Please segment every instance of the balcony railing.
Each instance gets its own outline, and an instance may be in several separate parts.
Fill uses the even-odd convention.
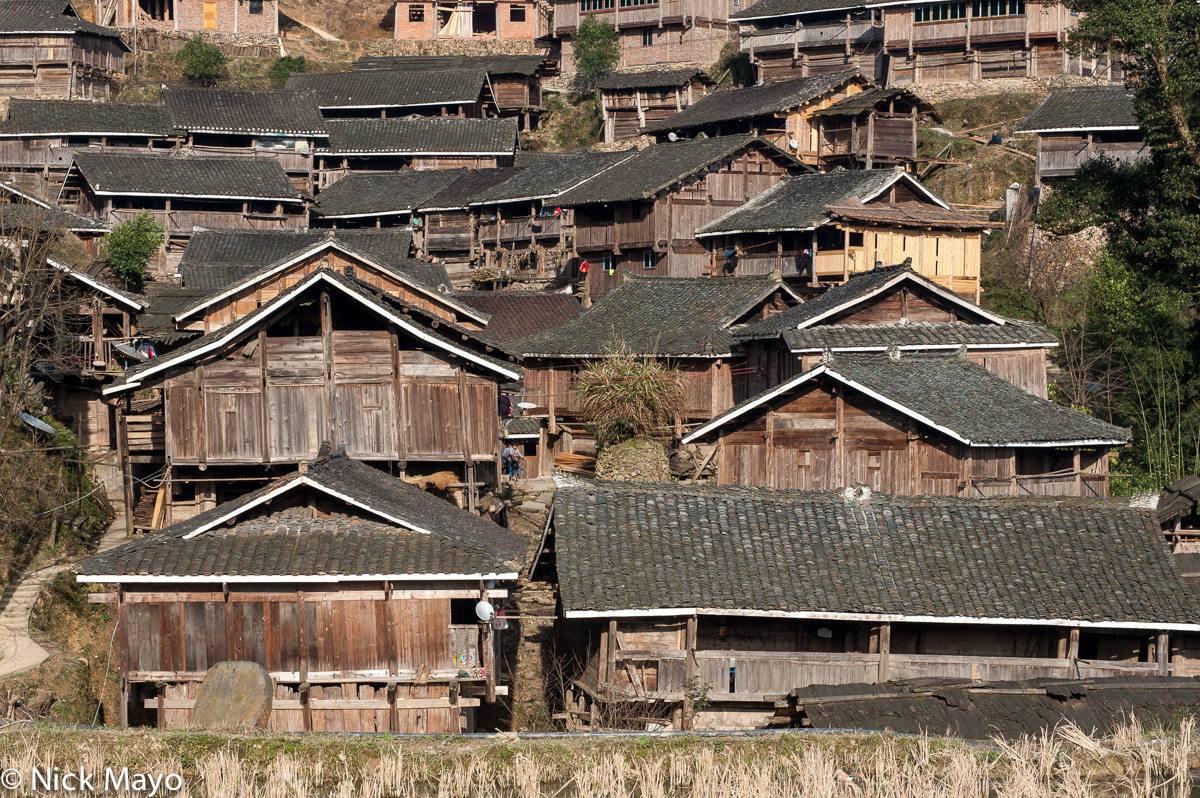
[[[741,52],[749,52],[786,47],[811,47],[844,44],[848,39],[852,47],[859,47],[882,42],[884,37],[884,28],[869,21],[853,21],[848,24],[842,22],[806,27],[793,27],[743,32],[740,39]]]

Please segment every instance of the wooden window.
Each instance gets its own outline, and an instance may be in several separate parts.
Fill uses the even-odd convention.
[[[652,270],[656,269],[656,253],[651,250],[645,250],[643,254],[642,264],[643,270]]]
[[[914,21],[919,23],[966,19],[966,2],[955,2],[921,6],[914,9]]]
[[[411,23],[420,23],[425,21],[425,6],[413,4],[408,6],[408,21]]]
[[[580,12],[594,12],[614,9],[614,0],[580,0]]]
[[[1025,0],[974,0],[972,7],[972,16],[978,17],[1018,16],[1026,14]]]
[[[614,273],[615,270],[614,265],[614,257],[612,253],[602,253],[602,268],[605,273],[610,274]]]
[[[249,0],[249,13],[252,15],[261,15],[263,12],[263,0]]]
[[[852,248],[860,248],[864,246],[864,234],[861,232],[851,232],[849,235],[849,243]]]
[[[649,28],[643,28],[641,36],[641,42],[643,47],[649,47],[653,46],[654,40],[653,29]]]
[[[216,0],[204,0],[203,9],[203,26],[205,30],[215,30],[217,27],[217,5]]]
[[[619,0],[619,6],[622,8],[628,8],[650,6],[658,5],[658,0]]]
[[[509,6],[509,21],[512,23],[522,23],[526,22],[526,8],[522,5],[513,4]]]

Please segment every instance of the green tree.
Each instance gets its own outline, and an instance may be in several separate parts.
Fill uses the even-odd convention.
[[[115,275],[130,288],[137,288],[145,278],[148,262],[159,250],[164,240],[164,228],[159,224],[147,212],[141,212],[132,218],[115,226],[105,239],[104,250],[109,266]]]
[[[275,89],[282,89],[286,84],[288,77],[294,73],[302,73],[307,71],[306,59],[302,56],[285,56],[276,59],[268,71],[268,77],[271,87]]]
[[[590,79],[595,79],[609,72],[617,65],[620,55],[620,47],[619,34],[611,24],[594,16],[588,16],[579,27],[573,40],[574,50],[574,60],[577,71]]]
[[[227,59],[217,46],[199,35],[189,39],[176,55],[176,59],[180,66],[184,77],[190,81],[204,85],[213,85],[225,75]]]

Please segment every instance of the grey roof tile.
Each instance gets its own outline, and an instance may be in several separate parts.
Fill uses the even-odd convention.
[[[404,170],[384,172],[351,172],[318,194],[315,214],[325,217],[371,216],[411,212],[465,175],[466,169],[446,170]]]
[[[510,202],[552,199],[634,156],[635,151],[607,152],[584,150],[567,153],[518,153],[514,162],[517,171],[500,183],[475,191],[471,198],[471,205],[483,205]]]
[[[1056,346],[1058,342],[1055,336],[1041,326],[1033,323],[1010,320],[1004,325],[940,322],[875,324],[838,324],[786,330],[782,337],[792,352],[813,352],[864,349],[886,350],[891,347],[908,348],[946,348],[962,346],[985,348],[995,346],[1009,347],[1025,344],[1032,346]]]
[[[480,69],[456,69],[452,70],[360,70],[330,73],[293,73],[286,84],[287,89],[310,91],[314,93],[321,108],[381,108],[471,104],[478,100],[487,82],[487,73]]]
[[[277,160],[269,158],[207,157],[129,153],[76,151],[74,162],[92,189],[99,193],[171,196],[178,197],[255,199],[300,203],[303,197],[291,183]]]
[[[770,277],[714,278],[675,278],[625,275],[620,284],[573,320],[515,342],[514,346],[526,356],[569,357],[593,357],[606,355],[609,347],[623,345],[634,355],[721,356],[730,354],[733,340],[726,328],[782,284]]]
[[[392,117],[383,119],[363,119],[329,120],[327,124],[330,138],[329,153],[336,155],[374,154],[411,155],[512,155],[517,149],[518,119],[512,118],[407,117]]]
[[[172,127],[164,106],[160,104],[125,102],[96,103],[77,100],[15,99],[10,100],[8,119],[0,125],[0,136],[22,136],[68,134],[167,136],[172,133]]]
[[[451,296],[491,317],[486,326],[479,334],[504,345],[515,345],[525,337],[558,326],[574,319],[582,312],[578,298],[567,294],[524,291],[458,291]]]
[[[185,88],[167,87],[162,94],[173,127],[183,130],[251,134],[290,135],[324,137],[326,133],[324,120],[313,94],[299,91],[214,88]]]
[[[45,230],[56,229],[66,229],[75,232],[100,233],[107,231],[111,226],[107,223],[93,217],[64,208],[58,207],[10,183],[0,180],[0,195],[8,197],[10,201],[0,205],[0,224],[33,225]]]
[[[1130,441],[1130,431],[1035,396],[958,354],[902,353],[894,358],[886,354],[837,353],[826,356],[821,364],[763,393],[745,400],[697,430],[708,436],[721,427],[763,414],[768,406],[804,386],[811,378],[836,380],[883,399],[964,442],[984,446],[1013,446],[1046,444],[1075,445],[1086,442],[1123,443]]]
[[[1113,501],[1061,499],[960,499],[947,497],[871,495],[866,503],[847,502],[843,493],[600,482],[557,491],[552,507],[560,596],[565,612],[696,608],[716,613],[753,611],[866,614],[918,617],[1146,624],[1196,624],[1200,610],[1149,515]]]
[[[353,69],[418,71],[425,70],[482,69],[490,74],[534,76],[549,59],[545,55],[486,55],[484,56],[362,56],[353,63]]]
[[[898,178],[899,172],[885,169],[873,170],[838,170],[822,174],[807,174],[786,178],[753,198],[742,206],[706,224],[697,230],[698,235],[728,234],[742,232],[774,232],[782,230],[807,230],[821,225],[830,219],[829,205],[856,199],[864,200],[883,190]]]
[[[129,50],[117,29],[94,24],[80,18],[69,0],[0,0],[0,33],[82,33],[121,39],[122,44]]]
[[[645,88],[674,87],[684,86],[694,78],[701,77],[711,82],[703,71],[694,67],[684,67],[682,68],[663,68],[611,73],[600,78],[596,85],[602,90],[623,90]]]
[[[730,19],[737,20],[754,19],[781,16],[791,16],[817,12],[823,12],[837,10],[849,10],[867,8],[872,6],[865,4],[856,5],[850,0],[761,0],[742,10],[730,15]]]
[[[520,170],[515,167],[502,167],[500,168],[476,169],[467,170],[455,181],[440,192],[422,203],[419,210],[428,211],[466,210],[479,194],[519,174]]]
[[[374,468],[339,454],[312,461],[306,472],[289,475],[262,488],[174,526],[79,562],[79,576],[124,576],[135,582],[138,576],[214,577],[297,576],[359,577],[381,575],[515,573],[527,546],[526,539]],[[313,518],[309,506],[283,509],[251,504],[266,494],[291,484],[304,491],[297,479],[302,476],[333,495],[349,497],[362,507],[347,504],[327,518]],[[237,508],[243,510],[232,526],[221,523],[189,540],[184,537],[213,523]],[[425,534],[388,521],[386,517],[401,519],[429,532]]]
[[[742,121],[748,122],[756,117],[770,115],[805,104],[860,76],[857,68],[746,88],[715,92],[703,98],[677,114],[647,124],[642,130],[651,133],[685,130],[704,127],[721,122]]]
[[[564,206],[575,206],[597,203],[609,203],[653,198],[660,191],[726,158],[732,157],[744,149],[756,146],[780,159],[799,165],[790,156],[760,138],[750,135],[737,135],[651,145],[556,198],[557,203]]]
[[[1136,129],[1139,124],[1133,101],[1134,93],[1122,86],[1099,86],[1057,89],[1053,91],[1014,128],[1019,132],[1030,132],[1042,130],[1085,130],[1103,128],[1125,128]]]

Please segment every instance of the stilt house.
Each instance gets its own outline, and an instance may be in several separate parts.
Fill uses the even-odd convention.
[[[713,82],[704,71],[693,67],[681,67],[610,73],[596,83],[600,91],[605,144],[638,139],[642,128],[652,122],[672,116],[690,106],[705,96]]]
[[[1048,179],[1073,177],[1078,168],[1092,158],[1103,156],[1119,163],[1130,163],[1149,157],[1150,151],[1141,134],[1132,92],[1121,86],[1107,87],[1082,87],[1052,91],[1016,128],[1017,132],[1035,134],[1037,142],[1037,179],[1040,184]]]
[[[931,677],[1010,682],[1037,678],[1150,677],[1196,674],[1198,600],[1184,582],[1150,514],[1111,501],[1013,498],[977,499],[889,496],[863,488],[834,491],[764,491],[745,488],[626,483],[599,483],[557,491],[538,563],[557,572],[564,638],[585,664],[574,678],[567,708],[578,728],[635,715],[657,712],[658,722],[678,728],[742,729],[766,726],[793,690],[811,685],[866,684]]]
[[[15,98],[44,98],[70,100],[108,100],[114,80],[125,74],[125,55],[132,50],[117,30],[82,20],[70,0],[0,0],[0,95]]]
[[[312,226],[317,227],[349,228],[368,227],[394,227],[398,225],[411,225],[414,213],[430,200],[466,174],[466,169],[443,169],[429,170],[403,169],[398,171],[378,172],[351,172],[321,190],[312,214]]]
[[[112,604],[117,618],[117,658],[121,682],[121,725],[189,729],[197,692],[208,668],[226,661],[254,661],[268,670],[275,690],[267,728],[276,731],[310,731],[455,733],[475,730],[477,711],[507,693],[498,671],[499,632],[476,617],[476,604],[505,598],[525,557],[525,539],[343,454],[325,454],[270,484],[181,523],[82,561],[76,576],[81,583],[116,587],[92,597]]]
[[[849,5],[843,0],[758,0],[730,16],[739,26],[740,51],[748,56],[757,72],[758,83],[764,84],[838,71],[852,66],[882,86],[888,78],[887,57],[883,52],[884,26],[881,10],[867,5]]]
[[[487,72],[480,68],[448,70],[358,70],[328,73],[295,73],[289,76],[286,89],[313,92],[325,118],[397,117],[413,115],[426,116],[455,116],[476,118],[496,115],[496,104]]]

